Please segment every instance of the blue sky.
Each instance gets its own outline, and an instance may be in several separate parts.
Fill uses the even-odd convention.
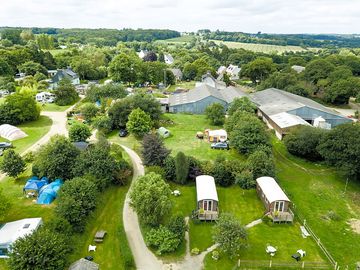
[[[227,0],[136,0],[129,1],[119,0],[30,0],[0,0],[0,26],[15,26],[62,27],[69,28],[73,27],[94,28],[151,28],[172,29],[182,31],[192,31],[203,29],[254,32],[260,31],[270,33],[358,33],[360,22],[360,1],[354,0]]]

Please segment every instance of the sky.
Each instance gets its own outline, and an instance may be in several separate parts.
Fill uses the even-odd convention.
[[[234,31],[254,33],[260,31],[264,33],[360,33],[360,1],[356,0],[149,0],[133,0],[129,1],[119,0],[9,0],[0,0],[0,26],[45,27],[74,28],[139,28],[148,29],[152,28],[165,29],[171,29],[181,31],[194,31],[202,29]]]

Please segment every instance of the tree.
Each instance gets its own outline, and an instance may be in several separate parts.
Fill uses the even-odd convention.
[[[164,145],[163,141],[158,134],[151,133],[153,134],[146,134],[143,139],[142,144],[142,153],[143,161],[144,165],[149,166],[163,166],[166,158],[170,153],[171,151],[167,149]]]
[[[77,92],[76,92],[75,88],[68,79],[64,79],[59,82],[59,85],[54,92],[55,94],[55,103],[62,106],[66,105],[70,105],[74,103],[78,100],[79,97]]]
[[[150,116],[144,112],[144,111],[139,108],[138,109],[134,109],[130,114],[128,120],[127,124],[126,122],[126,127],[128,131],[134,134],[134,136],[141,138],[142,137],[151,130],[152,126],[152,122]]]
[[[176,177],[176,171],[175,158],[170,155],[168,155],[164,161],[164,167],[165,179],[169,181],[174,181],[175,183]]]
[[[50,142],[43,146],[39,151],[37,157],[33,166],[33,174],[41,176],[45,176],[51,179],[61,178],[62,179],[68,179],[72,178],[72,170],[71,170],[74,165],[76,159],[79,154],[79,150],[66,138],[62,136],[57,135],[51,138]]]
[[[152,225],[155,226],[159,224],[165,215],[167,215],[170,211],[172,206],[172,202],[170,198],[171,191],[169,185],[165,183],[161,176],[154,173],[150,173],[146,175],[141,177],[135,182],[130,194],[131,205],[137,213],[141,221],[148,225]]]
[[[125,127],[128,120],[128,118],[133,109],[133,103],[131,98],[126,98],[116,102],[110,107],[108,111],[108,115],[109,117],[111,122],[112,128],[123,128]]]
[[[247,161],[248,165],[247,166],[249,170],[252,174],[254,178],[255,179],[256,179],[263,176],[268,176],[273,177],[275,174],[275,167],[272,155],[267,154],[266,152],[261,149],[254,151],[249,157]]]
[[[270,75],[266,80],[262,82],[260,86],[259,85],[260,90],[271,88],[283,89],[285,90],[289,87],[293,86],[297,84],[298,80],[297,74],[293,71],[292,70],[289,72],[275,72]]]
[[[231,172],[227,166],[226,165],[226,161],[218,158],[215,162],[215,164],[213,168],[212,174],[215,180],[215,182],[221,186],[226,187],[232,185],[234,182],[234,178]]]
[[[327,131],[323,129],[306,126],[299,126],[291,130],[289,134],[284,137],[284,143],[287,149],[291,154],[314,161],[323,159],[317,150],[317,147],[320,143],[322,141],[322,137],[326,134]]]
[[[97,106],[95,104],[91,103],[84,103],[80,108],[80,113],[84,116],[85,120],[90,121],[95,117],[99,110]]]
[[[12,76],[13,72],[12,68],[11,67],[4,59],[0,59],[0,76]]]
[[[235,98],[230,105],[227,112],[230,116],[236,112],[237,111],[247,112],[251,113],[255,113],[256,109],[257,109],[255,105],[252,103],[248,97],[242,97],[240,98]]]
[[[335,104],[348,104],[350,96],[355,96],[355,95],[360,92],[360,80],[357,78],[351,78],[349,79],[342,79],[333,83],[330,87],[326,89],[324,97],[325,101]]]
[[[94,102],[99,101],[103,99],[119,99],[123,98],[127,96],[127,93],[124,87],[120,84],[111,83],[111,84],[102,85],[102,86],[91,85],[90,87],[86,92],[86,97],[89,101]]]
[[[34,98],[28,94],[24,94],[16,93],[6,97],[4,104],[0,105],[0,124],[8,124],[17,125],[29,121],[33,121],[37,120],[40,116],[40,108],[37,104]]]
[[[12,246],[12,251],[8,262],[10,269],[17,270],[32,269],[32,270],[55,269],[65,269],[67,264],[67,256],[70,251],[70,247],[67,240],[67,237],[44,228],[40,228],[32,233],[18,239]]]
[[[176,182],[181,184],[185,184],[186,183],[189,171],[189,162],[184,153],[182,152],[178,152],[175,158],[175,166]]]
[[[307,80],[314,83],[315,85],[320,79],[324,79],[327,78],[330,73],[334,70],[335,66],[331,63],[326,60],[322,59],[317,59],[310,61],[306,66],[306,67],[304,75]]]
[[[136,80],[136,75],[138,68],[140,60],[137,56],[128,55],[124,53],[122,53],[113,58],[109,65],[109,71],[110,75],[115,82],[121,82],[128,83],[135,82]]]
[[[26,166],[26,165],[24,161],[18,153],[11,149],[5,151],[3,158],[3,160],[0,164],[0,170],[5,173],[9,176],[15,178],[25,170]]]
[[[242,68],[240,74],[243,77],[249,77],[253,82],[254,83],[265,80],[271,73],[275,71],[275,66],[271,58],[261,57],[259,57],[251,62],[242,66]]]
[[[302,66],[306,66],[306,62],[305,59],[299,56],[293,56],[288,59],[289,66],[297,65]]]
[[[2,189],[0,187],[0,199],[1,203],[0,206],[0,222],[2,221],[6,213],[10,210],[10,206],[11,206],[9,198],[6,196],[5,195]]]
[[[245,170],[240,173],[236,175],[235,182],[243,189],[251,189],[256,187],[256,182],[254,179],[253,173],[252,172],[248,170]]]
[[[173,232],[168,228],[164,226],[160,225],[159,228],[153,228],[148,232],[147,232],[145,236],[147,245],[153,247],[157,249],[156,253],[159,255],[175,251],[177,249],[181,242],[181,240],[176,233]]]
[[[253,152],[260,146],[265,145],[269,145],[269,138],[263,125],[260,120],[255,118],[250,121],[245,121],[241,119],[239,120],[237,125],[234,130],[230,134],[230,142],[233,147],[240,153],[245,154],[249,154]]]
[[[25,41],[33,40],[35,39],[34,35],[31,30],[23,30],[20,35],[21,38]]]
[[[76,123],[70,127],[69,132],[69,139],[73,142],[84,142],[91,136],[91,132],[89,127],[86,125],[82,123]]]
[[[205,109],[206,118],[210,120],[211,124],[216,125],[223,125],[225,121],[225,109],[223,105],[219,103],[214,103],[210,105]]]
[[[41,73],[47,76],[47,69],[43,66],[40,64],[33,61],[28,61],[22,64],[18,67],[19,71],[23,72],[27,75],[29,76],[30,75],[34,76],[37,72]]]
[[[92,125],[101,132],[102,132],[105,134],[109,133],[111,131],[112,125],[110,117],[109,117],[106,115],[100,115],[93,119]]]
[[[85,222],[89,215],[96,207],[98,192],[95,183],[86,178],[75,178],[70,181],[66,181],[59,191],[58,198],[58,203],[55,209],[56,214],[65,219],[69,222],[75,232],[81,232],[85,229],[86,222]]]
[[[151,51],[147,53],[146,54],[143,59],[143,61],[148,62],[152,62],[157,61],[157,56],[155,52]]]
[[[227,213],[222,213],[213,229],[213,237],[214,241],[218,244],[220,249],[231,257],[236,256],[243,249],[247,247],[247,232],[244,226],[242,226],[240,222],[232,215]]]
[[[360,124],[347,123],[342,125],[337,126],[328,132],[323,136],[321,141],[317,148],[317,150],[327,163],[336,167],[344,171],[350,176],[359,179],[360,175],[360,138],[359,134],[360,130]]]

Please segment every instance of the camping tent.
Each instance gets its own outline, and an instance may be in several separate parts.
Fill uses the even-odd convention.
[[[4,125],[0,125],[0,137],[4,138],[11,141],[23,138],[27,136],[27,134],[23,132],[23,131],[16,127],[8,124],[2,124]]]
[[[43,186],[40,190],[39,195],[37,201],[38,204],[51,204],[52,202],[57,196],[58,191],[63,184],[63,181],[60,179],[56,179],[55,181],[47,185]]]
[[[164,127],[160,127],[158,130],[158,133],[161,137],[166,138],[170,136],[170,131],[168,130]]]
[[[25,192],[29,190],[33,190],[37,192],[44,186],[48,184],[48,178],[44,177],[40,179],[39,179],[35,176],[33,176],[27,181],[23,189],[24,193]]]

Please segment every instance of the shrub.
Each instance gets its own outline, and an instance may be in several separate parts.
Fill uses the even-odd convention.
[[[183,216],[177,215],[179,216],[173,216],[170,220],[167,226],[168,229],[178,236],[178,238],[182,241],[184,237],[185,233],[186,227],[185,221]]]
[[[72,125],[69,130],[69,137],[72,142],[83,142],[87,140],[91,135],[91,132],[88,126],[84,124],[80,123],[75,123],[77,124]]]
[[[248,170],[244,170],[244,171],[237,175],[235,181],[241,188],[246,189],[251,189],[256,187],[256,183],[252,172]]]
[[[226,187],[231,185],[234,183],[235,179],[232,173],[226,165],[226,161],[221,161],[217,159],[215,162],[213,170],[213,174],[212,174],[215,180],[215,182],[221,186]]]
[[[80,111],[81,113],[85,118],[88,121],[92,120],[95,117],[99,110],[97,106],[95,104],[91,103],[85,103],[80,107]]]
[[[146,168],[146,172],[148,173],[152,172],[159,175],[163,178],[165,178],[165,172],[163,168],[159,166],[149,166],[147,167]]]
[[[273,177],[275,174],[275,167],[272,154],[271,156],[267,155],[264,151],[260,150],[257,150],[249,156],[248,161],[248,169],[252,172],[254,179],[257,179],[258,177],[267,176]]]
[[[189,156],[187,157],[189,165],[188,179],[191,181],[195,181],[196,177],[202,174],[201,165],[200,161],[199,161],[195,158],[191,156]]]
[[[216,125],[220,125],[224,124],[225,120],[225,109],[223,105],[219,103],[214,103],[210,105],[205,109],[206,118],[210,120],[211,124]]]
[[[0,164],[0,170],[8,175],[8,176],[12,177],[16,177],[25,170],[26,166],[25,162],[20,155],[13,150],[11,149],[5,151],[3,158],[3,160]]]
[[[192,256],[193,255],[197,255],[201,253],[200,252],[199,248],[193,248],[191,251]]]
[[[151,133],[153,134],[146,134],[143,139],[142,144],[142,154],[144,165],[150,166],[149,165],[155,166],[153,165],[161,166],[165,163],[163,162],[170,153],[170,149],[169,151],[164,145],[163,141],[158,134],[157,134]]]
[[[175,163],[176,181],[177,183],[184,184],[186,183],[189,171],[189,162],[187,158],[183,152],[178,152],[175,159]]]
[[[128,122],[126,123],[126,127],[128,131],[132,133],[136,137],[140,138],[144,136],[145,134],[149,133],[151,129],[153,124],[150,116],[147,114],[142,110],[138,108],[139,109],[134,109],[130,114],[128,118]]]
[[[178,247],[181,242],[181,241],[178,237],[178,235],[174,233],[167,228],[161,225],[158,229],[151,229],[146,235],[146,241],[148,246],[151,246],[157,249],[157,254],[160,255],[164,253],[167,253],[175,251]]]
[[[104,115],[100,115],[102,116],[98,116],[93,119],[92,125],[101,132],[102,132],[105,134],[109,133],[111,131],[112,125],[111,120],[108,116]]]
[[[68,220],[64,219],[66,218],[58,217],[54,217],[48,222],[44,225],[47,228],[51,231],[54,232],[62,234],[68,236],[72,234],[72,227]]]
[[[165,179],[169,181],[175,181],[176,177],[176,175],[175,170],[176,172],[175,165],[175,158],[169,155],[164,161],[164,167]]]

